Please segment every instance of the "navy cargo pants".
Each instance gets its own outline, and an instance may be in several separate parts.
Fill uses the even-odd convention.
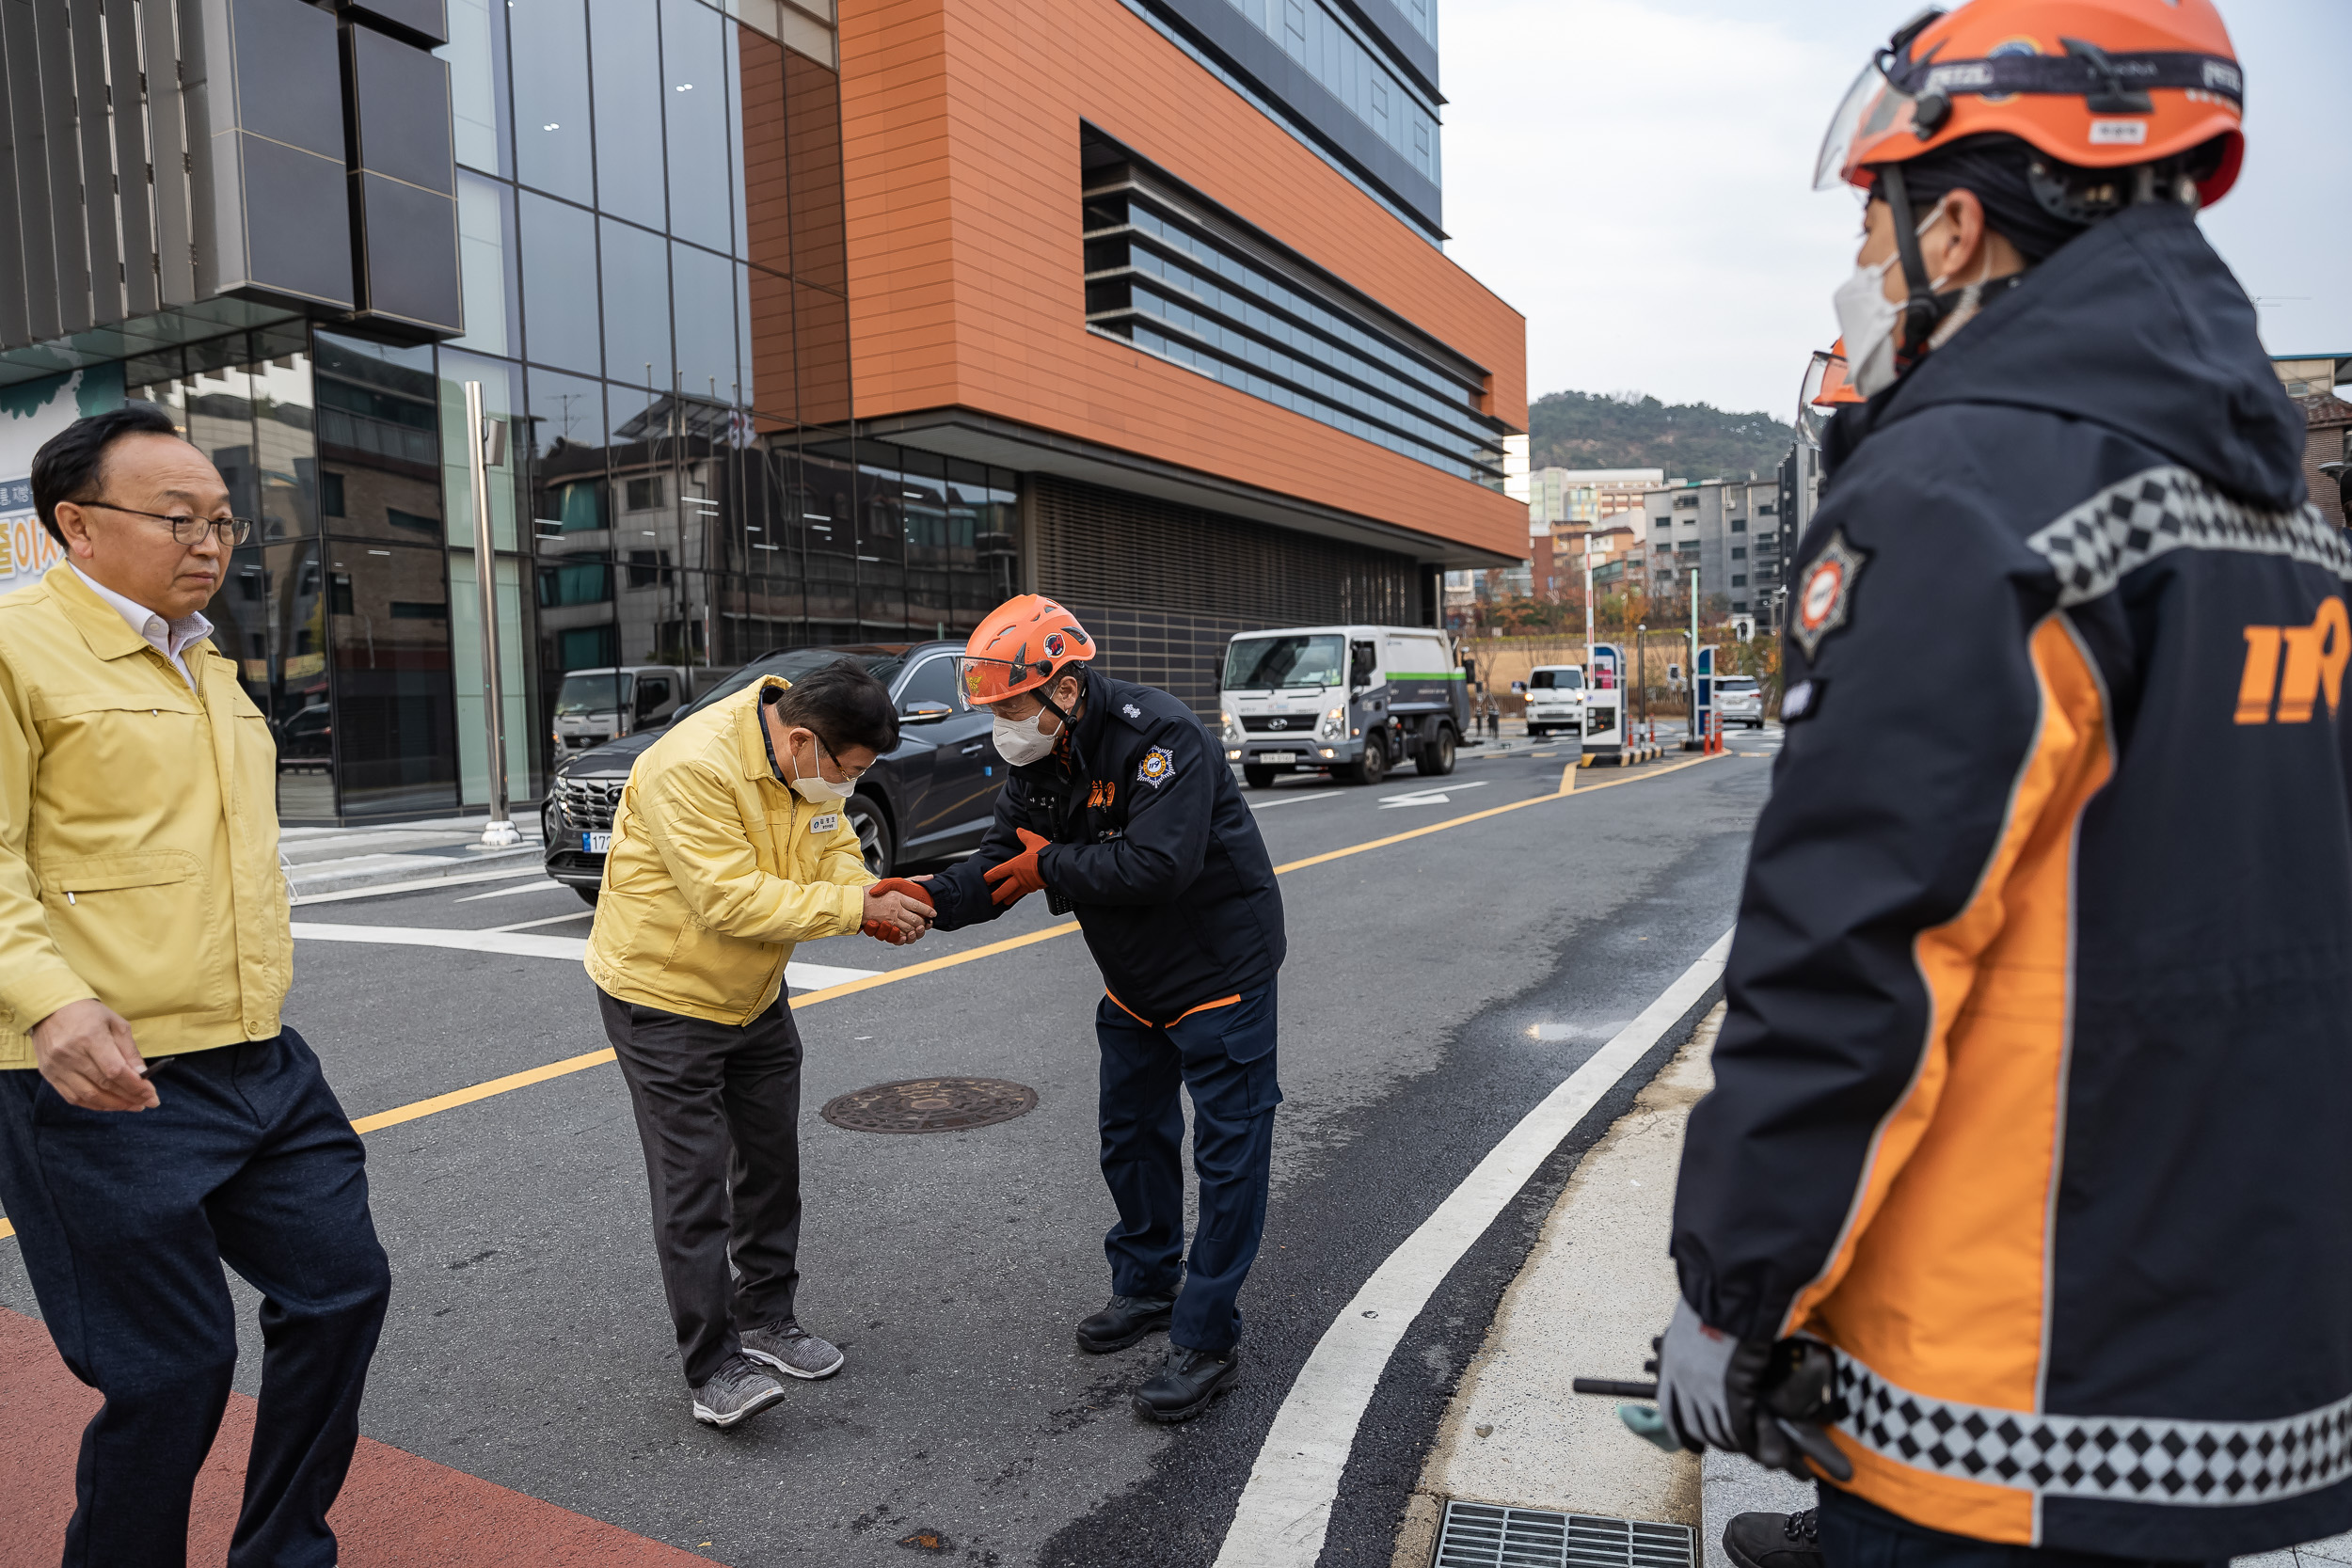
[[[1273,1112],[1282,1098],[1276,1076],[1276,985],[1270,983],[1224,1004],[1210,1004],[1166,1024],[1148,1023],[1107,994],[1099,1006],[1101,1164],[1120,1218],[1104,1238],[1116,1295],[1176,1297],[1169,1339],[1177,1346],[1221,1354],[1236,1343],[1241,1326],[1235,1299],[1262,1242],[1268,1191]],[[1190,1090],[1194,1106],[1194,1165],[1199,1186],[1199,1223],[1187,1259],[1184,1247],[1180,1085]]]

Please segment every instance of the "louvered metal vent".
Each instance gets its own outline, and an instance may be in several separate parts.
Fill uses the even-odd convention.
[[[1453,1501],[1447,1505],[1435,1568],[1694,1568],[1695,1542],[1692,1529],[1680,1525],[1564,1513]]]
[[[1233,633],[1270,626],[1330,624],[1425,625],[1418,565],[1406,557],[1281,530],[1173,503],[1041,475],[1032,477],[1038,589],[1070,606],[1104,651],[1098,667],[1112,676],[1166,689],[1202,714],[1214,714],[1225,642]]]

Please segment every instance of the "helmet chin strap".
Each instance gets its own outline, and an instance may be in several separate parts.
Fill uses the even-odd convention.
[[[1887,199],[1908,295],[1903,308],[1903,356],[1915,358],[1924,352],[1948,307],[1933,292],[1919,245],[1915,220],[1900,163],[1889,163],[1881,169],[1878,182]]]
[[[1057,678],[1038,689],[1038,696],[1041,706],[1055,714],[1062,726],[1062,731],[1068,737],[1071,761],[1073,770],[1084,770],[1084,761],[1078,741],[1075,718],[1054,702],[1051,693],[1055,686],[1058,684]],[[1073,678],[1079,680],[1083,693],[1085,677],[1082,673]]]

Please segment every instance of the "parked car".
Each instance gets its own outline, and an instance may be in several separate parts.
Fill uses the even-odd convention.
[[[324,704],[302,708],[278,725],[278,766],[280,772],[311,770],[327,771],[331,764],[332,709]]]
[[[1713,693],[1722,722],[1726,727],[1735,722],[1760,730],[1765,722],[1763,697],[1756,676],[1727,675],[1715,678]]]
[[[976,850],[993,815],[994,798],[1007,774],[990,738],[991,716],[966,703],[955,669],[962,642],[940,641],[908,644],[866,644],[787,650],[770,654],[735,671],[664,721],[573,756],[558,767],[543,814],[546,872],[594,903],[599,887],[615,809],[636,758],[673,723],[771,673],[790,679],[843,657],[858,661],[890,689],[900,724],[900,744],[867,770],[844,810],[858,832],[867,867],[879,878],[911,863],[941,860]]]

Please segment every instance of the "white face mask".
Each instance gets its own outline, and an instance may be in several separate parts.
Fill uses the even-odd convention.
[[[1849,378],[1866,400],[1893,386],[1899,375],[1893,334],[1904,308],[1885,298],[1883,280],[1899,258],[1893,255],[1878,264],[1859,263],[1851,276],[1835,293],[1834,303],[1846,350]],[[1942,214],[1942,202],[1914,231],[1922,237]]]
[[[790,781],[792,788],[804,800],[813,805],[825,806],[848,800],[854,792],[854,784],[846,782],[837,784],[823,778],[818,767],[813,766],[805,772],[800,772],[800,765],[796,754],[792,760],[797,776]],[[819,748],[812,736],[811,743],[812,752],[819,752]]]
[[[1047,710],[1041,705],[1035,715],[1021,721],[1009,720],[999,713],[993,719],[992,738],[998,752],[1010,766],[1024,766],[1040,761],[1051,753],[1059,733],[1047,734],[1040,727]]]

